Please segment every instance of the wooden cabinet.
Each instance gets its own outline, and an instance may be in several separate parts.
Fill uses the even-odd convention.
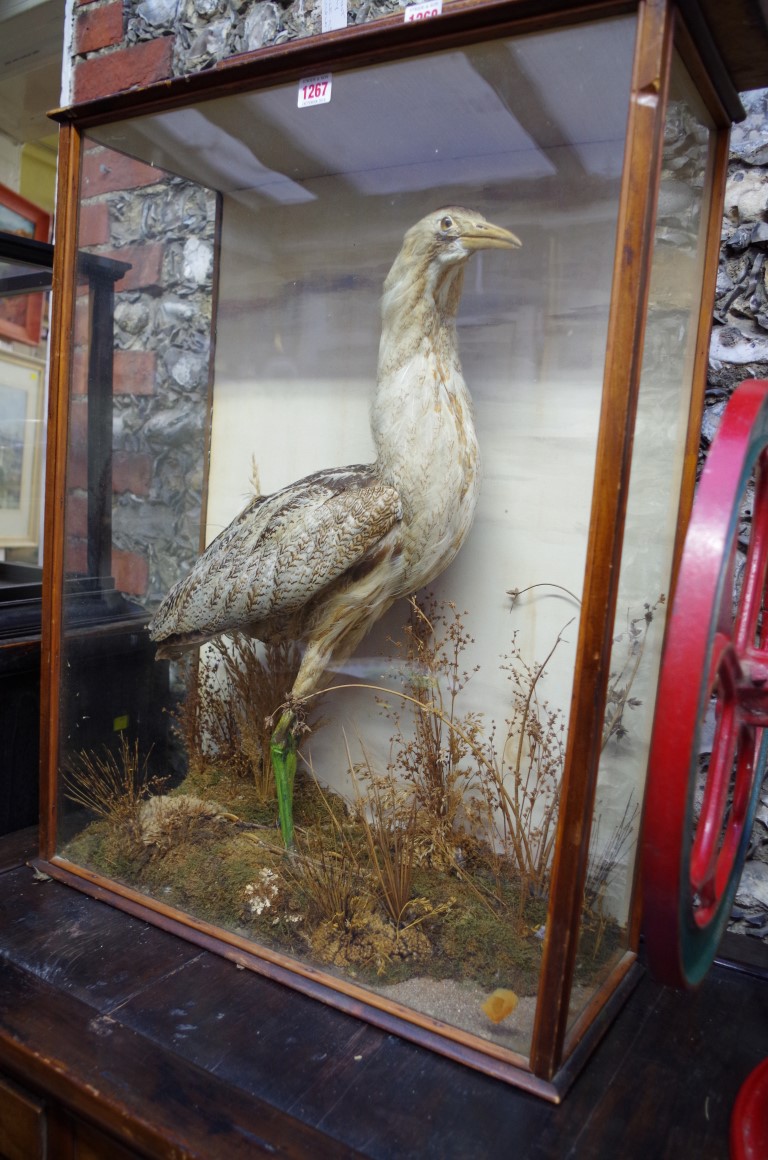
[[[0,1160],[137,1160],[142,1154],[126,1147],[113,1137],[80,1119],[71,1115],[60,1106],[5,1077],[0,1077]]]
[[[47,1154],[46,1125],[46,1111],[44,1102],[7,1079],[0,1079],[0,1154],[4,1160],[44,1160]]]

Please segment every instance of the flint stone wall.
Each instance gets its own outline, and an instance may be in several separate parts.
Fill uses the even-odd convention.
[[[115,287],[112,451],[112,570],[119,590],[140,598],[149,609],[157,606],[181,571],[189,568],[200,550],[201,505],[213,329],[212,317],[217,196],[210,190],[92,143],[86,145],[83,168],[83,199],[80,216],[80,246],[83,251],[124,261],[131,267]],[[84,571],[86,555],[86,452],[89,313],[84,300],[77,313],[69,482],[67,568]]]
[[[204,70],[231,56],[322,33],[322,0],[119,0],[76,0],[75,14],[72,98],[77,102],[162,80]],[[399,0],[347,0],[347,26],[359,25],[402,11],[407,5]]]
[[[207,68],[229,56],[283,43],[322,32],[322,0],[263,0],[253,3],[248,0],[128,0],[126,7],[126,39],[129,44],[155,39],[159,35],[173,35],[172,76],[183,75]],[[397,0],[364,0],[347,5],[347,25],[361,24],[401,10],[405,6]]]
[[[719,267],[702,440],[705,449],[711,441],[728,398],[737,384],[746,378],[768,378],[768,93],[767,89],[741,95],[748,119],[732,129],[731,157],[724,209],[721,254]]]

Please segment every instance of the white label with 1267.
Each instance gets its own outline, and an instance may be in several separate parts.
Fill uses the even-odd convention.
[[[324,74],[324,75],[300,79],[298,93],[298,107],[301,108],[330,102],[332,89],[332,74]]]

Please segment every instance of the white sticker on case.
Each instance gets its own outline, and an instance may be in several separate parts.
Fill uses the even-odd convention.
[[[346,0],[322,0],[321,15],[321,30],[323,33],[347,27],[347,11]]]
[[[330,102],[332,87],[332,74],[324,74],[324,75],[301,79],[299,83],[298,96],[298,107],[302,108]]]
[[[409,22],[420,21],[440,15],[442,12],[442,0],[427,0],[427,2],[420,3],[407,6],[404,11],[404,21]]]

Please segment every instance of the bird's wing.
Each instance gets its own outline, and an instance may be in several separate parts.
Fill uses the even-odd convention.
[[[271,617],[294,613],[368,554],[403,516],[398,491],[380,481],[370,466],[355,466],[314,474],[269,496],[255,498],[198,558],[188,575],[171,590],[150,624],[150,637],[160,642],[180,635],[193,634],[202,638],[240,629]]]

